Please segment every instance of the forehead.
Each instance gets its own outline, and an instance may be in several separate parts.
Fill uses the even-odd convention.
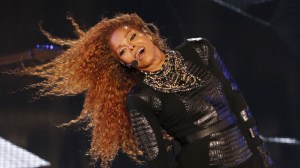
[[[113,32],[111,35],[110,39],[109,40],[110,44],[113,49],[117,49],[117,48],[124,40],[125,36],[130,30],[131,29],[127,26],[123,26],[123,27],[118,28],[114,31]]]

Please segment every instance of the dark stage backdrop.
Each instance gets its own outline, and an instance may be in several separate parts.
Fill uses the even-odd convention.
[[[79,1],[57,0],[24,1],[12,0],[1,0],[0,7],[0,69],[4,71],[22,66],[22,62],[27,66],[40,64],[45,60],[33,59],[36,45],[50,44],[39,30],[38,25],[41,21],[44,29],[57,36],[67,38],[75,38],[71,25],[66,19],[66,15],[72,15],[83,28],[87,29],[95,24],[105,16],[112,16],[118,13],[137,13],[148,22],[153,22],[159,27],[163,36],[168,38],[169,45],[174,47],[181,43],[185,38],[196,37],[203,37],[208,39],[216,48],[237,81],[247,100],[260,128],[262,135],[266,137],[289,137],[300,139],[299,128],[299,93],[300,19],[300,0],[242,0],[235,4],[225,3],[231,1],[203,0],[193,0],[178,1],[164,0],[91,0]],[[42,98],[36,101],[32,101],[35,90],[29,90],[17,91],[31,83],[40,79],[25,77],[17,77],[5,74],[0,74],[0,137],[8,142],[26,150],[42,159],[52,167],[75,168],[93,167],[89,164],[89,157],[85,155],[89,147],[90,138],[88,131],[79,130],[78,127],[57,128],[58,125],[68,121],[77,116],[82,108],[83,96]],[[295,144],[291,145],[287,144],[266,142],[278,168],[287,168],[300,167],[300,160],[298,159],[300,146]],[[122,167],[131,168],[137,167],[126,156],[120,153],[112,166],[116,168]],[[0,167],[9,167],[7,159],[13,159],[9,152],[1,152],[5,149],[0,145]],[[54,50],[45,51],[44,55],[56,55],[58,51],[54,46]],[[6,161],[1,162],[5,155]]]

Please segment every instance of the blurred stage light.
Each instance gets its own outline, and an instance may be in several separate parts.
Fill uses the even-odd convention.
[[[218,4],[231,10],[252,20],[253,20],[266,26],[270,26],[270,24],[269,22],[264,20],[249,13],[245,11],[246,8],[252,5],[256,5],[274,1],[276,0],[211,0]]]
[[[285,144],[296,145],[300,145],[300,141],[294,138],[282,137],[267,137],[261,136],[262,140],[266,142],[275,143]]]
[[[33,154],[28,151],[25,150],[0,137],[0,168],[33,168],[46,166],[50,166],[50,163]]]

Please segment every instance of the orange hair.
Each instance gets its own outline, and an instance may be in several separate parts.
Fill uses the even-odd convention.
[[[41,30],[48,38],[51,41],[57,44],[70,46],[69,48],[53,60],[48,63],[34,67],[28,67],[22,70],[18,73],[22,74],[38,76],[44,78],[42,82],[30,85],[30,87],[39,89],[38,96],[49,96],[53,95],[58,96],[85,94],[85,102],[81,114],[75,119],[63,125],[69,125],[84,121],[88,121],[88,126],[91,130],[92,137],[91,146],[89,152],[93,161],[101,160],[101,167],[110,167],[113,160],[118,152],[119,148],[131,158],[139,163],[138,156],[144,154],[139,148],[133,133],[128,114],[125,109],[125,102],[126,96],[131,87],[137,83],[141,78],[141,73],[137,71],[128,69],[121,65],[114,59],[114,55],[109,46],[109,38],[113,31],[122,26],[127,25],[145,31],[152,36],[154,44],[162,50],[167,48],[165,40],[160,37],[158,30],[154,25],[145,23],[137,14],[120,14],[112,18],[105,18],[85,32],[81,30],[76,22],[72,18],[68,18],[71,22],[79,38],[74,40],[57,38],[42,29]]]

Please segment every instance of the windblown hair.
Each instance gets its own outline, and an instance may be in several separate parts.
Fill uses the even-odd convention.
[[[69,48],[53,60],[45,64],[33,67],[28,67],[20,71],[21,74],[38,76],[44,78],[42,82],[30,85],[31,87],[39,89],[38,96],[64,96],[81,94],[85,94],[85,100],[81,114],[75,119],[63,125],[69,125],[80,122],[87,121],[87,125],[91,130],[91,145],[89,153],[95,164],[98,159],[101,163],[102,167],[110,167],[113,160],[118,152],[119,148],[131,158],[139,163],[141,163],[137,157],[144,153],[139,149],[138,144],[134,136],[128,113],[125,108],[125,102],[126,96],[132,86],[136,84],[141,78],[141,73],[134,70],[130,70],[123,66],[114,58],[114,54],[110,48],[109,43],[109,38],[113,31],[122,26],[128,25],[140,30],[144,30],[151,36],[155,45],[162,50],[167,49],[166,41],[159,35],[158,29],[154,25],[145,23],[137,14],[119,14],[112,18],[105,18],[87,31],[82,31],[72,17],[68,18],[71,22],[78,37],[74,40],[57,38],[42,29],[41,30],[48,38],[51,42],[61,45],[67,45]]]

